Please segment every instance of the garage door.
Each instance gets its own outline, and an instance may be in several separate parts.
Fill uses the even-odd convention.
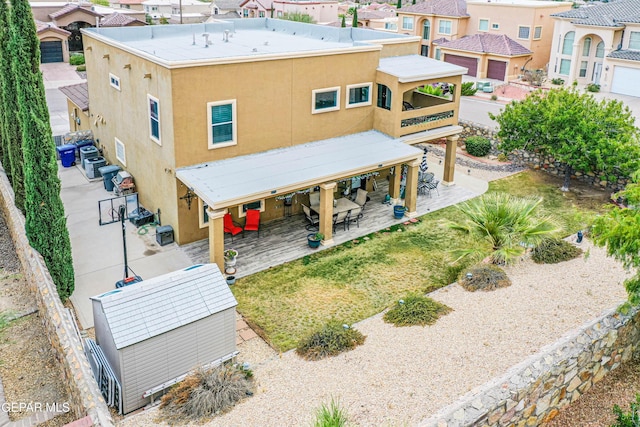
[[[444,61],[453,64],[458,65],[464,67],[468,69],[467,75],[475,77],[477,72],[477,58],[472,58],[456,55],[445,54]]]
[[[40,43],[41,57],[41,63],[63,62],[63,50],[61,41],[44,41]]]
[[[488,60],[487,78],[491,79],[495,79],[500,80],[504,82],[507,63],[502,61]]]
[[[627,67],[615,66],[611,88],[611,92],[631,96],[640,97],[640,85],[637,84],[640,80],[640,69],[631,68]]]

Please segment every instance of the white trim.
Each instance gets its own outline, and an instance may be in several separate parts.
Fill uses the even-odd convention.
[[[261,199],[250,202],[244,203],[238,205],[238,217],[243,218],[241,217],[246,217],[246,211],[243,211],[243,206],[250,203],[260,202],[260,208],[258,209],[260,212],[264,212],[266,204],[265,203],[265,199]]]
[[[487,18],[479,18],[478,23],[478,31],[481,32],[487,32],[491,29],[490,20]],[[487,25],[487,28],[485,29],[481,29],[480,25],[482,21],[486,21]]]
[[[204,203],[202,199],[198,198],[198,208],[199,224],[199,228],[207,228],[209,225],[209,218],[205,223],[204,218],[204,210],[208,208],[208,204]]]
[[[115,153],[116,159],[122,163],[125,167],[127,166],[126,159],[126,147],[124,143],[116,137],[115,138]],[[121,148],[122,154],[122,158],[119,154],[119,150],[118,149],[119,145]]]
[[[109,73],[110,86],[114,88],[119,91],[121,91],[120,82],[120,78],[117,76],[111,73]]]
[[[237,145],[237,116],[236,99],[217,101],[207,103],[207,122],[208,144],[208,149],[215,149]],[[213,142],[212,123],[212,107],[220,105],[227,105],[232,104],[232,140],[223,142],[215,143]]]
[[[150,139],[156,143],[161,146],[162,145],[161,141],[161,137],[162,133],[160,129],[160,108],[159,103],[160,105],[159,99],[147,93],[148,106],[149,110],[148,111],[149,115],[148,119],[149,125],[149,133]],[[158,136],[157,138],[153,135],[151,123],[152,122],[151,113],[151,107],[149,101],[154,101],[157,105],[157,112],[158,132]]]
[[[531,26],[523,25],[518,25],[518,31],[517,38],[521,40],[530,40],[532,35],[531,32]],[[527,28],[528,30],[528,35],[525,39],[525,37],[520,37],[520,32],[522,28]]]
[[[331,87],[313,90],[312,89],[311,105],[311,109],[312,114],[316,114],[340,110],[341,106],[340,93],[340,85],[335,87]],[[316,95],[320,93],[327,93],[330,92],[336,92],[336,104],[334,107],[330,107],[318,109],[316,109]]]
[[[412,30],[414,29],[415,19],[411,16],[403,16],[402,19],[402,24],[401,28],[404,30]],[[410,26],[411,27],[405,26],[405,18],[410,19],[411,19]]]
[[[368,106],[372,104],[372,82],[367,82],[369,83],[354,84],[346,86],[345,97],[345,109],[354,108],[365,106]],[[349,102],[350,94],[351,89],[363,88],[364,87],[368,87],[368,101],[363,102],[351,103]]]
[[[451,35],[453,32],[453,21],[449,19],[438,19],[438,28],[437,30],[438,34],[447,35]],[[440,31],[441,25],[444,22],[449,22],[450,26],[449,27],[449,31],[450,32],[446,33]]]

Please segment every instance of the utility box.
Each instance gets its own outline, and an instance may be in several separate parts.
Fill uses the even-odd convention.
[[[80,148],[80,163],[82,168],[85,168],[85,160],[89,158],[92,158],[99,157],[99,152],[98,148],[92,145],[91,145],[84,147]]]
[[[168,244],[173,243],[174,239],[174,235],[172,226],[168,225],[169,226],[161,226],[156,228],[156,241],[160,246],[164,246]]]
[[[99,170],[106,165],[106,160],[102,157],[96,157],[92,158],[85,159],[85,171],[88,179],[93,179],[101,177],[100,171]]]

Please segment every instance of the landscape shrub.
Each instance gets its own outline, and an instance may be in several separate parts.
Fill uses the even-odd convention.
[[[330,356],[334,356],[341,353],[352,349],[364,343],[366,337],[360,332],[340,322],[333,320],[328,323],[320,330],[301,340],[295,352],[306,360],[319,360]]]
[[[496,101],[498,98],[499,97],[495,94],[492,94],[491,96],[491,100]]]
[[[86,71],[86,65],[82,64],[84,65],[80,65],[76,67],[76,71],[81,72]]]
[[[228,410],[245,397],[253,394],[253,375],[251,371],[234,365],[227,364],[207,369],[200,368],[172,388],[167,394],[162,397],[160,407],[168,421],[176,422],[189,421],[200,421]]]
[[[426,85],[418,88],[418,91],[427,94],[440,97],[444,96],[443,89],[438,86]]]
[[[498,161],[501,162],[507,162],[508,160],[508,156],[504,153],[499,153],[497,157]]]
[[[555,238],[549,238],[544,240],[534,248],[531,255],[535,263],[542,264],[552,264],[575,259],[583,253],[582,249],[564,240]]]
[[[599,92],[600,90],[600,85],[598,84],[593,83],[589,83],[586,88],[588,92]]]
[[[475,86],[474,82],[466,82],[461,84],[461,95],[464,96],[472,96],[476,94],[477,90]]]
[[[345,409],[343,409],[337,401],[332,398],[330,403],[327,405],[323,403],[317,411],[313,427],[342,427],[347,425],[348,421],[348,415]]]
[[[635,402],[630,403],[630,412],[623,412],[621,408],[617,404],[613,406],[613,411],[616,416],[615,423],[610,426],[613,427],[640,427],[640,394],[636,394],[636,398]]]
[[[75,53],[70,56],[70,60],[69,61],[70,65],[76,66],[85,64],[85,59],[84,54],[80,53]]]
[[[469,154],[477,157],[481,157],[486,156],[489,152],[491,148],[491,144],[490,140],[484,137],[480,136],[471,136],[466,138],[465,142],[466,150]]]
[[[561,78],[553,78],[551,81],[552,84],[557,85],[563,85],[565,82],[565,80]]]
[[[385,322],[393,324],[396,326],[429,325],[434,324],[440,316],[445,315],[452,311],[452,308],[424,296],[411,294],[400,300],[389,310],[385,314],[383,318]]]
[[[458,278],[458,282],[465,290],[473,292],[477,290],[489,291],[504,287],[510,286],[511,282],[506,273],[502,268],[492,264],[480,264],[462,271]]]

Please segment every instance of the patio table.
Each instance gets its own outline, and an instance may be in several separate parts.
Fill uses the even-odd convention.
[[[360,207],[361,206],[352,201],[347,198],[341,198],[335,200],[333,212],[334,216],[335,215],[342,212],[346,212]],[[320,204],[315,204],[310,206],[313,211],[319,214]]]

